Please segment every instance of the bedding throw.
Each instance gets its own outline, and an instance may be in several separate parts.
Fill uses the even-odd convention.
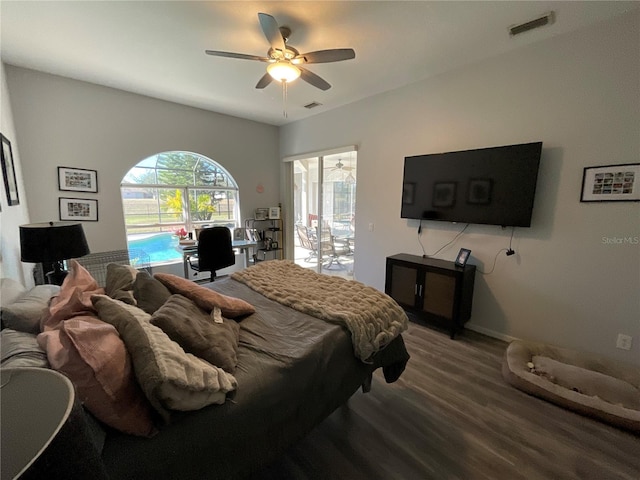
[[[199,358],[184,351],[177,343],[173,341],[158,327],[150,323],[151,316],[137,307],[111,298],[105,295],[93,295],[91,299],[101,319],[116,328],[131,355],[136,378],[149,401],[167,424],[171,419],[171,410],[189,411],[196,410],[212,404],[221,404],[225,403],[227,393],[234,390],[238,386],[235,377]]]
[[[243,283],[268,298],[296,310],[332,323],[343,324],[350,332],[356,358],[366,362],[377,352],[381,350],[403,331],[408,328],[408,318],[403,309],[389,296],[359,282],[338,277],[319,274],[299,266],[288,260],[273,260],[264,262],[232,274],[233,279]]]

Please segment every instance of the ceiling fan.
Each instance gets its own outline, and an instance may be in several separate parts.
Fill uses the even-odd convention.
[[[351,48],[322,50],[301,54],[294,48],[287,44],[291,31],[288,27],[279,26],[274,17],[265,13],[258,13],[259,22],[262,30],[270,45],[266,57],[246,54],[209,50],[204,50],[207,55],[257,61],[268,63],[267,71],[256,85],[256,89],[262,89],[269,85],[274,79],[281,82],[285,85],[299,77],[313,86],[325,91],[332,87],[326,80],[301,66],[305,64],[338,62],[355,58],[355,51]]]
[[[335,166],[329,169],[329,174],[332,174],[332,172],[338,172],[332,175],[338,176],[338,179],[348,184],[355,184],[356,180],[351,172],[356,169],[351,166],[345,166],[340,158],[339,159]]]
[[[350,166],[346,166],[342,163],[341,159],[338,159],[338,161],[335,166],[331,168],[331,171],[337,170],[350,171],[354,169],[354,168]]]

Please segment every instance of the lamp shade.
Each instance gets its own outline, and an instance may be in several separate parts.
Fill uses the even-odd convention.
[[[21,261],[33,263],[57,262],[68,259],[81,257],[89,253],[89,249],[82,225],[79,223],[50,222],[23,225],[19,226],[20,233]]]
[[[282,61],[282,60],[271,64],[266,68],[271,77],[278,81],[283,82],[290,82],[298,78],[301,74],[300,69],[293,65],[288,61]]]

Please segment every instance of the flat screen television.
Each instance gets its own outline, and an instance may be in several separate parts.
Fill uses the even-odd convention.
[[[453,222],[525,227],[530,226],[542,146],[542,142],[529,143],[461,151],[405,157],[403,183],[401,218],[435,220]]]

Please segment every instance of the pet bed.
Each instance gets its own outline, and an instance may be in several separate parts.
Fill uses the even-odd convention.
[[[508,383],[521,390],[582,414],[634,432],[640,432],[640,368],[595,355],[570,350],[539,343],[519,341],[512,341],[506,350],[502,367],[503,377]]]

